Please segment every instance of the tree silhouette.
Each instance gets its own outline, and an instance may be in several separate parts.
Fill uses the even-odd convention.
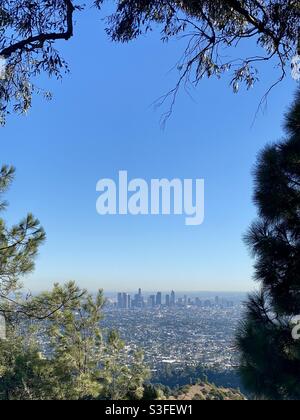
[[[299,34],[300,4],[299,0],[144,0],[137,1],[127,0],[114,0],[113,14],[107,17],[107,33],[112,40],[119,42],[128,42],[157,27],[161,28],[162,41],[167,41],[174,37],[180,37],[187,41],[182,56],[177,66],[179,77],[177,85],[161,101],[171,98],[170,114],[180,87],[189,83],[197,85],[203,77],[219,77],[231,71],[231,85],[236,93],[242,83],[250,89],[258,79],[258,64],[272,61],[281,70],[274,84],[283,80],[295,54],[299,49]],[[50,93],[35,86],[34,78],[42,72],[59,78],[69,69],[58,49],[58,41],[63,40],[68,41],[74,34],[74,13],[84,11],[83,3],[77,4],[72,0],[2,0],[0,4],[0,57],[6,60],[5,77],[1,76],[0,85],[0,123],[4,124],[6,115],[12,111],[27,112],[31,106],[32,96],[35,92],[41,92],[48,98],[52,98]],[[243,42],[252,45],[255,41],[261,53],[254,56],[235,52],[236,47]],[[96,0],[91,3],[98,9],[102,8],[104,0]]]
[[[246,386],[256,397],[275,399],[300,399],[300,342],[292,338],[292,318],[300,314],[300,92],[298,92],[295,102],[287,116],[285,124],[286,139],[280,143],[267,146],[260,156],[255,172],[255,202],[258,208],[259,218],[251,227],[245,239],[255,258],[255,279],[261,283],[261,291],[249,297],[244,320],[240,326],[237,338],[237,342],[241,355],[241,373]]]
[[[11,227],[6,224],[4,219],[0,217],[0,314],[9,322],[18,322],[22,319],[28,319],[43,320],[48,319],[63,308],[69,305],[80,298],[83,293],[74,284],[68,284],[62,292],[57,296],[56,303],[46,294],[35,297],[30,295],[24,296],[24,291],[22,291],[22,277],[32,272],[34,268],[37,255],[40,247],[45,240],[46,235],[39,221],[31,214],[29,214],[17,224]],[[15,168],[5,165],[0,170],[0,212],[7,208],[7,202],[2,200],[2,195],[7,191],[13,180],[15,172]]]

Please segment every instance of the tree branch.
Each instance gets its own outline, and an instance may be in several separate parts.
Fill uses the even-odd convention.
[[[73,15],[75,8],[71,0],[64,0],[66,7],[66,18],[67,28],[65,32],[59,33],[54,33],[56,32],[46,34],[44,33],[34,36],[32,36],[7,47],[0,51],[0,56],[5,58],[9,58],[13,54],[19,50],[25,49],[30,45],[33,49],[38,48],[42,48],[45,42],[49,41],[62,40],[69,40],[73,35]]]
[[[274,43],[277,48],[280,43],[280,41],[270,29],[266,27],[265,23],[257,19],[248,12],[242,5],[239,0],[226,0],[229,6],[244,17],[246,19],[248,23],[252,24],[259,32],[268,36],[272,39]],[[266,16],[265,14],[264,12],[264,16]]]

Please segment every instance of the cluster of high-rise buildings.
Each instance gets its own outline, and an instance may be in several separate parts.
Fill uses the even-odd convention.
[[[137,294],[133,296],[127,293],[118,293],[116,307],[119,309],[152,308],[158,307],[193,306],[203,307],[224,306],[233,306],[232,302],[229,302],[216,296],[214,300],[209,299],[203,300],[199,298],[190,298],[186,295],[177,299],[174,290],[169,294],[163,295],[160,291],[155,294],[148,295],[147,297],[143,296],[141,288],[139,289]]]
[[[151,307],[162,306],[164,305],[168,307],[175,306],[176,304],[176,296],[174,291],[164,297],[161,292],[157,292],[157,294],[150,295],[146,298],[143,296],[141,288],[138,292],[134,297],[127,293],[118,293],[117,304],[118,309],[125,309],[138,308]]]
[[[166,295],[164,299],[162,292],[157,292],[156,295],[151,295],[145,298],[142,293],[142,289],[139,289],[138,293],[133,297],[127,293],[118,293],[117,307],[120,309],[143,308],[147,307],[151,307],[153,308],[157,306],[176,306],[176,298],[174,290],[168,295]]]

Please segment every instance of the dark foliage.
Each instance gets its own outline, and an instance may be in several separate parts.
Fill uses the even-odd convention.
[[[255,279],[261,283],[261,292],[249,297],[246,308],[245,318],[240,327],[237,339],[241,355],[241,373],[246,386],[256,397],[275,399],[300,399],[300,341],[292,338],[292,318],[300,314],[300,93],[298,93],[294,104],[286,118],[285,126],[287,137],[280,143],[267,146],[260,156],[255,171],[255,200],[259,213],[259,218],[251,227],[245,239],[255,258]]]
[[[223,74],[230,73],[232,87],[236,93],[242,83],[250,89],[258,79],[258,68],[260,63],[272,61],[279,69],[278,79],[274,84],[282,81],[290,67],[291,60],[299,48],[299,36],[300,4],[299,0],[155,0],[149,1],[115,0],[113,4],[113,14],[107,18],[107,32],[111,39],[118,42],[128,42],[158,27],[161,31],[161,39],[166,42],[175,36],[185,40],[182,57],[177,66],[179,73],[178,85],[161,100],[172,99],[167,117],[172,110],[176,96],[182,84],[197,84],[204,76],[220,78]],[[74,25],[75,13],[84,10],[84,2],[76,3],[72,0],[0,0],[0,58],[6,60],[5,77],[0,80],[0,122],[4,125],[7,114],[12,111],[27,112],[32,105],[32,95],[37,92],[43,93],[46,98],[51,98],[51,94],[43,89],[37,87],[34,82],[35,77],[42,73],[59,78],[69,69],[60,52],[58,42],[62,40],[68,41],[74,34]],[[262,53],[252,56],[243,54],[243,47],[236,49],[243,41],[251,45],[252,38]],[[102,8],[104,0],[96,0],[91,3],[98,9]]]

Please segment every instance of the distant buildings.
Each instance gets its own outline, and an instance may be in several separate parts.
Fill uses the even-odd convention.
[[[151,307],[154,308],[156,303],[156,299],[155,295],[151,295],[149,298],[149,305],[147,305]]]
[[[118,293],[117,304],[117,306],[120,310],[123,306],[122,293]]]
[[[234,340],[235,331],[242,314],[242,308],[241,301],[233,297],[235,303],[234,307],[230,307],[230,298],[220,294],[219,300],[213,295],[201,294],[201,295],[176,293],[175,307],[168,306],[171,301],[171,293],[167,294],[162,293],[162,306],[156,306],[157,293],[145,293],[137,292],[138,299],[132,298],[130,310],[116,309],[117,301],[105,308],[105,316],[102,322],[104,328],[118,330],[122,339],[126,340],[128,354],[132,354],[137,348],[143,348],[147,365],[153,370],[153,376],[158,372],[165,372],[165,366],[171,366],[175,369],[190,367],[197,367],[201,364],[211,370],[231,371],[237,367],[239,354],[235,351]],[[134,305],[139,304],[144,301],[144,309],[136,309]],[[121,300],[123,302],[123,293],[120,293]]]
[[[141,288],[140,288],[137,295],[136,294],[133,301],[133,305],[131,306],[138,308],[143,308],[144,306],[144,299],[142,295],[142,291]]]
[[[192,307],[194,306],[204,308],[230,308],[234,306],[234,303],[223,298],[221,300],[218,295],[213,299],[201,299],[198,297],[192,298],[185,295],[177,298],[174,290],[169,294],[163,295],[161,291],[156,294],[149,295],[144,298],[141,287],[133,298],[129,293],[118,293],[115,305],[118,309],[123,309],[127,310],[131,309],[154,308],[165,307],[169,308],[180,307]]]
[[[175,306],[176,302],[176,296],[174,291],[172,291],[171,294],[171,300],[170,302],[171,306]]]
[[[131,297],[129,294],[125,293],[118,293],[117,303],[117,307],[120,309],[130,309],[131,307]]]
[[[162,304],[162,293],[160,292],[158,292],[156,296],[156,306],[161,306]]]

